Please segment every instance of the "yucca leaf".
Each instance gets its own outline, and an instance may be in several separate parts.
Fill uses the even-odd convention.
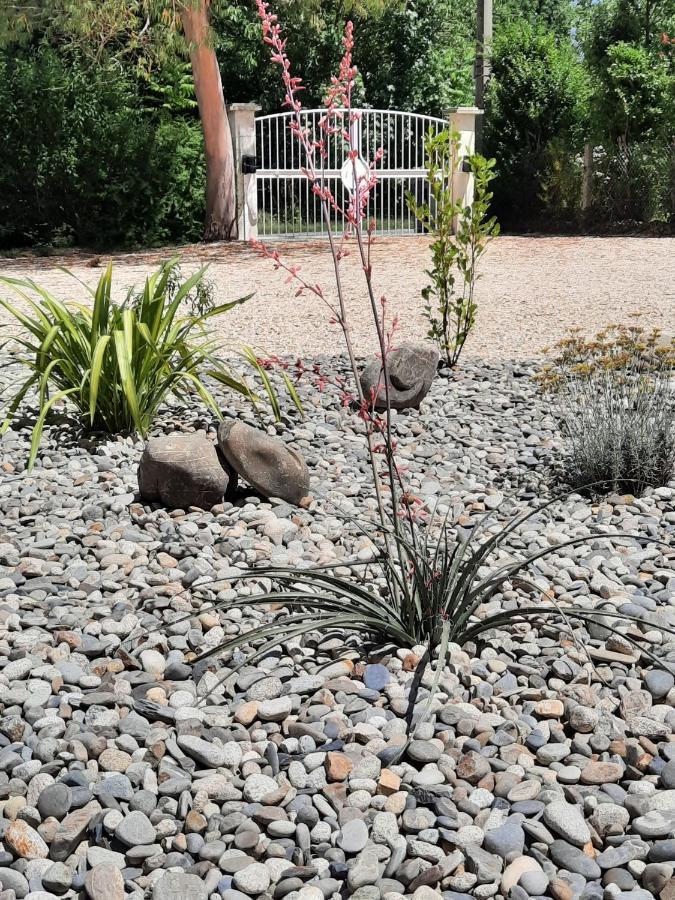
[[[467,643],[478,639],[488,631],[512,624],[513,620],[521,617],[525,620],[533,618],[554,618],[560,615],[557,610],[537,607],[511,610],[503,610],[485,619],[468,629],[463,636],[463,641]],[[640,645],[633,637],[606,623],[607,611],[597,611],[597,615],[593,616],[593,611],[578,607],[570,607],[563,611],[568,618],[583,621],[597,622],[608,631],[629,642],[647,656],[653,664],[675,674],[675,669],[647,648]],[[623,621],[634,621],[644,624],[644,620],[638,619],[611,611],[612,617]],[[667,627],[658,626],[667,633],[675,634],[675,630]],[[603,616],[599,621],[597,616]]]

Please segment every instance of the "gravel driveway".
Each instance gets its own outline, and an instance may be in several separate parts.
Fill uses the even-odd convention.
[[[675,331],[675,238],[516,237],[504,236],[495,240],[484,259],[478,290],[478,326],[467,348],[466,354],[487,359],[532,357],[574,325],[590,333],[611,322],[626,322],[636,310],[643,314],[645,323]],[[255,291],[249,303],[223,317],[220,324],[225,342],[245,341],[268,353],[311,354],[330,350],[341,340],[337,328],[330,325],[326,308],[313,296],[295,297],[282,272],[275,272],[270,262],[257,257],[247,245],[198,245],[179,249],[184,273],[206,262],[220,302]],[[388,296],[390,313],[400,315],[400,337],[423,337],[426,329],[421,312],[420,290],[425,283],[424,269],[429,263],[426,238],[382,238],[373,250],[377,292]],[[85,297],[84,289],[57,267],[64,264],[88,284],[95,283],[107,258],[72,254],[59,259],[28,257],[0,261],[0,275],[34,278],[60,297]],[[342,262],[356,350],[363,353],[373,349],[372,332],[356,255]],[[276,244],[289,264],[300,265],[303,276],[330,289],[332,263],[325,242]],[[173,251],[114,255],[117,291],[120,296],[132,283],[140,283],[149,270]],[[7,323],[6,315],[0,310],[0,325]]]

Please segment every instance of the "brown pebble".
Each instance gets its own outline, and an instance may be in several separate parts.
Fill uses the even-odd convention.
[[[353,769],[353,762],[349,757],[342,753],[336,752],[327,752],[325,760],[325,764],[326,776],[329,781],[336,782],[341,782],[345,780]]]
[[[389,769],[386,768],[381,770],[376,793],[381,795],[388,796],[399,791],[401,782],[401,778]]]

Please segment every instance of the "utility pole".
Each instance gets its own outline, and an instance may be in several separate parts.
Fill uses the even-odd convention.
[[[476,0],[476,20],[477,24],[476,39],[476,53],[474,71],[475,93],[475,106],[482,111],[484,110],[484,102],[485,90],[490,72],[490,47],[492,39],[492,0]],[[477,115],[476,120],[476,152],[482,152],[483,146],[483,115]]]

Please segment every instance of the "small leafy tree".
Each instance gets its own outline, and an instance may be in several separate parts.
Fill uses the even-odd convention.
[[[419,222],[434,237],[431,244],[432,268],[426,272],[432,282],[421,291],[425,304],[424,312],[429,324],[428,337],[435,342],[449,367],[456,366],[466,341],[475,324],[477,264],[492,237],[500,233],[496,217],[488,215],[492,195],[489,186],[493,177],[494,159],[488,160],[478,154],[468,157],[467,163],[474,178],[474,197],[470,206],[464,206],[461,198],[455,198],[453,188],[453,175],[460,160],[461,141],[459,133],[447,130],[435,135],[429,133],[425,142],[425,150],[430,202],[417,204],[412,194],[407,195],[408,206]]]

